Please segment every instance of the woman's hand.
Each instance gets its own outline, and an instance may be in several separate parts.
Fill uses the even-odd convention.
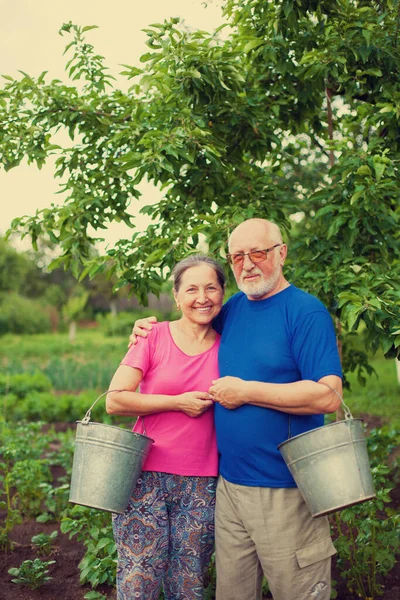
[[[198,417],[211,407],[213,404],[212,400],[210,399],[210,395],[206,392],[195,391],[193,392],[187,392],[177,396],[177,410],[184,412],[187,415],[191,417]]]
[[[133,327],[132,332],[129,338],[129,342],[128,346],[129,348],[133,345],[135,345],[137,341],[137,337],[142,337],[147,338],[148,332],[152,330],[152,323],[157,323],[157,317],[153,316],[150,316],[146,318],[139,319],[135,322]]]

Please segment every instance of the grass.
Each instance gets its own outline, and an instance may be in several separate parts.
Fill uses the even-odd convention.
[[[394,359],[389,360],[385,359],[383,355],[379,353],[370,359],[370,364],[376,370],[376,375],[372,375],[367,378],[367,382],[365,386],[360,385],[355,375],[350,374],[348,378],[351,387],[349,391],[345,390],[344,400],[349,407],[354,417],[358,416],[362,413],[365,413],[382,417],[392,427],[400,430],[400,384],[397,379],[396,367],[396,363]]]
[[[85,362],[95,359],[111,359],[117,361],[121,359],[127,350],[128,337],[105,337],[100,331],[92,330],[79,330],[75,343],[71,344],[67,333],[24,335],[17,335],[7,334],[1,338],[0,355],[0,364],[29,361],[29,363],[42,364],[54,357],[72,358],[78,361]]]
[[[71,344],[67,334],[45,334],[28,336],[6,335],[1,339],[0,360],[0,373],[7,373],[11,375],[27,372],[32,373],[39,370],[46,374],[50,379],[55,390],[62,391],[80,391],[88,388],[107,389],[111,378],[127,350],[128,337],[117,337],[113,338],[105,337],[101,332],[92,330],[88,331],[79,331],[75,344]]]

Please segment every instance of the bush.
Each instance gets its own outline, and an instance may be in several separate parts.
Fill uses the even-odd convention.
[[[92,390],[87,390],[83,393],[78,395],[70,394],[62,394],[56,395],[51,392],[33,392],[21,399],[12,394],[4,395],[2,402],[2,411],[5,418],[10,421],[44,421],[48,423],[64,422],[73,423],[83,418],[88,410],[100,394],[100,392]],[[111,416],[106,413],[105,402],[105,395],[96,405],[93,410],[91,420],[98,422],[111,424],[117,422],[127,422],[129,426],[134,422],[135,418],[131,417],[124,418]]]
[[[140,311],[126,312],[121,312],[116,315],[109,313],[105,315],[97,315],[97,321],[104,335],[109,337],[116,336],[126,336],[128,339],[135,321],[142,318],[153,315],[160,321],[166,320],[167,316],[160,311],[148,308]]]
[[[26,397],[31,392],[41,392],[50,390],[52,388],[52,384],[49,378],[44,374],[38,371],[33,373],[23,373],[12,375],[0,375],[0,395],[9,394],[13,394],[15,397],[20,399]]]
[[[40,302],[23,297],[15,293],[5,295],[0,302],[0,336],[7,333],[24,334],[31,334],[47,332],[51,331],[51,321],[44,308]]]
[[[124,354],[123,351],[115,362],[111,360],[102,361],[96,360],[87,362],[83,362],[74,358],[65,358],[53,357],[43,369],[44,372],[52,382],[54,389],[64,391],[79,391],[85,389],[92,389],[97,388],[106,391],[113,375],[118,365]]]

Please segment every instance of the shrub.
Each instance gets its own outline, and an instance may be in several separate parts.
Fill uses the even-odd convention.
[[[53,357],[43,369],[44,372],[52,382],[55,389],[65,391],[78,391],[90,388],[97,388],[107,390],[111,379],[118,365],[118,361],[114,362],[110,360],[105,362],[96,360],[87,362],[83,362],[72,358],[65,358]],[[119,360],[124,356],[121,352]]]
[[[39,371],[32,373],[23,373],[12,375],[0,375],[0,394],[13,394],[17,398],[23,398],[27,396],[29,392],[41,392],[50,390],[52,388],[52,384],[49,378],[43,373]]]
[[[126,336],[128,339],[135,321],[142,318],[153,315],[156,316],[159,321],[165,320],[166,316],[160,311],[153,309],[144,309],[140,311],[128,312],[121,312],[116,315],[109,313],[105,315],[98,315],[97,320],[104,335],[109,337],[116,336]]]
[[[48,461],[44,459],[27,459],[15,463],[9,477],[9,483],[16,488],[18,507],[20,511],[24,516],[33,517],[39,515],[41,511],[41,506],[46,496],[45,490],[40,485],[41,483],[50,482],[52,478],[49,468]]]
[[[35,392],[28,394],[24,399],[19,399],[13,394],[5,395],[2,400],[2,411],[4,416],[10,421],[36,421],[40,420],[49,423],[57,423],[61,422],[70,423],[74,423],[83,418],[100,393],[94,390],[84,390],[86,391],[78,395],[72,394],[55,394],[51,392]],[[91,420],[111,424],[117,421],[130,425],[135,419],[134,417],[112,417],[106,413],[105,402],[104,396],[96,405],[93,411]]]
[[[364,600],[368,600],[384,593],[381,581],[396,564],[396,556],[400,549],[400,520],[398,515],[394,514],[384,504],[390,502],[390,485],[386,478],[389,469],[381,465],[372,469],[375,486],[377,490],[375,499],[345,509],[339,513],[335,513],[335,524],[337,536],[334,542],[337,552],[337,564],[348,590]]]
[[[0,336],[7,333],[24,334],[31,334],[47,332],[51,330],[51,321],[43,306],[39,301],[26,298],[14,293],[4,296],[0,303]]]
[[[113,585],[115,582],[117,558],[117,551],[113,536],[111,521],[111,514],[101,511],[80,506],[74,506],[70,511],[69,516],[64,517],[61,522],[61,531],[71,537],[76,536],[76,539],[84,544],[86,548],[86,553],[79,565],[80,573],[80,580],[81,584],[89,583],[94,588],[101,584]]]

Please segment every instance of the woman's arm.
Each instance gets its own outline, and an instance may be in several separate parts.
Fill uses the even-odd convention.
[[[106,401],[106,409],[108,414],[112,414],[124,416],[142,416],[150,414],[171,411],[181,411],[191,417],[198,417],[213,404],[208,393],[204,392],[189,392],[178,395],[145,394],[135,391],[138,387],[143,377],[142,370],[124,365],[120,365],[113,377],[109,387],[109,391]]]

